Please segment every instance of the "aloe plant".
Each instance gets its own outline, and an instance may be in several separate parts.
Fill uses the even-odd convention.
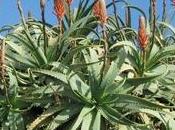
[[[80,0],[77,9],[72,8],[71,1],[67,0],[63,1],[64,11],[60,19],[55,4],[55,12],[60,24],[56,25],[48,24],[45,15],[45,1],[40,1],[42,20],[39,21],[32,17],[25,19],[21,5],[20,0],[17,0],[18,9],[20,14],[21,22],[16,25],[2,28],[0,32],[8,31],[3,39],[4,45],[3,62],[0,63],[0,68],[4,67],[2,76],[2,68],[0,73],[4,80],[0,79],[0,114],[2,118],[0,120],[0,129],[16,130],[20,129],[37,130],[43,129],[50,130],[58,129],[63,130],[145,130],[156,129],[166,130],[175,129],[174,124],[174,105],[175,107],[174,98],[175,86],[174,77],[174,58],[175,54],[174,37],[175,30],[173,26],[168,23],[168,17],[166,17],[166,2],[164,2],[162,21],[159,22],[160,19],[156,19],[155,7],[156,1],[150,0],[150,14],[147,15],[142,9],[124,0],[114,0],[107,2],[106,10],[103,1],[99,1],[103,4],[103,10],[98,7],[97,13],[99,13],[98,10],[103,11],[113,9],[115,14],[107,16],[106,12],[100,14],[105,16],[103,21],[93,11],[98,1]],[[142,16],[141,19],[149,17],[140,29],[139,33],[132,27],[133,23],[132,16],[134,10]],[[125,16],[124,18],[118,11],[119,3],[123,3]]]
[[[57,128],[64,129],[64,128],[60,127],[66,123],[67,127],[65,129],[75,130],[78,129],[96,130],[100,130],[108,126],[109,123],[111,127],[122,124],[132,128],[140,128],[149,129],[153,126],[146,125],[146,120],[142,120],[136,121],[136,119],[131,119],[132,115],[136,113],[141,117],[142,117],[141,113],[145,113],[153,116],[162,121],[164,117],[161,118],[157,115],[165,113],[162,108],[170,108],[167,106],[159,105],[155,103],[148,100],[137,97],[131,95],[130,91],[131,87],[124,85],[126,80],[125,78],[120,80],[117,78],[120,73],[120,69],[126,59],[124,53],[114,60],[111,63],[103,78],[101,75],[102,63],[98,60],[98,56],[96,52],[92,49],[82,50],[85,60],[85,64],[93,63],[87,66],[87,74],[83,75],[76,73],[72,71],[68,68],[60,63],[56,62],[51,65],[55,68],[52,71],[48,70],[35,70],[32,72],[48,76],[53,78],[53,83],[57,80],[63,82],[63,91],[59,93],[64,97],[70,99],[68,103],[64,102],[60,105],[53,106],[49,108],[28,127],[29,130],[35,129],[41,126],[42,122],[47,122],[45,128],[48,129],[55,129]],[[55,117],[49,120],[50,116]]]

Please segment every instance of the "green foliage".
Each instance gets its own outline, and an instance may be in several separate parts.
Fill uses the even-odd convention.
[[[175,130],[175,114],[174,110],[175,106],[174,98],[175,88],[175,68],[174,61],[175,53],[174,36],[175,28],[164,19],[161,21],[156,20],[155,27],[152,25],[153,17],[150,11],[150,20],[146,19],[147,28],[146,29],[149,36],[149,40],[147,48],[143,51],[139,47],[137,31],[132,26],[132,10],[136,11],[146,18],[145,12],[138,7],[132,5],[126,1],[112,1],[107,6],[108,10],[116,5],[120,2],[125,5],[125,21],[120,14],[116,14],[109,16],[108,21],[103,29],[99,26],[100,21],[93,15],[92,10],[95,3],[88,0],[80,0],[77,10],[70,9],[66,4],[66,13],[62,22],[62,26],[53,26],[49,24],[38,21],[31,17],[25,20],[20,4],[18,0],[18,7],[22,21],[18,25],[1,28],[0,32],[8,31],[5,36],[4,40],[6,44],[5,66],[6,72],[5,78],[0,83],[0,129],[5,130],[57,130],[148,130],[152,129],[157,130]],[[63,28],[63,32],[59,31]]]

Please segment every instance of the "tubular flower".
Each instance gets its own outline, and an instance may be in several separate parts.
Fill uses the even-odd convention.
[[[138,39],[141,49],[143,49],[143,51],[146,47],[147,46],[149,37],[148,36],[146,31],[146,27],[145,18],[142,16],[140,16],[139,19],[139,24],[138,35]]]
[[[63,0],[54,0],[54,8],[56,15],[58,19],[62,20],[65,14],[65,9]]]
[[[70,6],[73,0],[66,0],[66,3]]]
[[[93,7],[93,12],[96,17],[98,17],[102,25],[103,24],[107,23],[107,17],[108,19],[106,5],[105,0],[96,0],[96,2]]]

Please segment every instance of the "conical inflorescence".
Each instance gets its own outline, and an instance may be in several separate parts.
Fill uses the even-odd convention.
[[[95,0],[95,3],[93,7],[93,12],[96,17],[100,20],[101,24],[103,24],[107,23],[108,16],[107,13],[106,5],[105,0]]]
[[[148,36],[146,29],[146,22],[144,17],[142,16],[139,17],[139,22],[138,35],[138,39],[140,47],[140,48],[144,50],[147,46],[149,37]]]

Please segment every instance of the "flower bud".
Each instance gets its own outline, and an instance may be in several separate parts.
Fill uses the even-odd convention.
[[[146,47],[148,43],[148,39],[149,39],[148,35],[146,31],[146,25],[145,18],[142,16],[140,16],[139,19],[139,25],[138,34],[138,38],[139,44],[142,50],[143,48],[143,51]]]
[[[103,24],[107,23],[107,17],[108,19],[106,5],[105,0],[96,0],[96,3],[94,4],[93,11],[94,15],[99,18],[99,19],[102,25]]]
[[[65,9],[63,0],[54,0],[54,7],[55,13],[58,19],[61,19],[59,20],[63,19],[63,18],[65,14]]]

